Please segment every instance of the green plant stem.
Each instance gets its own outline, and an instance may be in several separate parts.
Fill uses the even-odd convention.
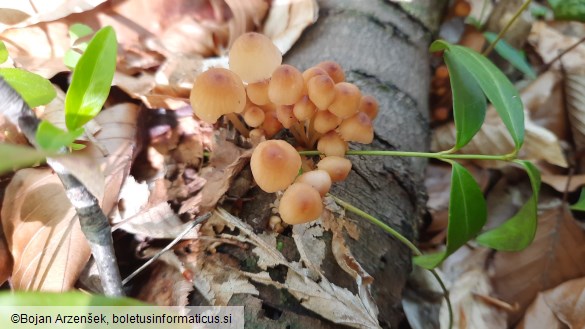
[[[412,251],[414,255],[419,256],[423,254],[412,242],[395,230],[383,222],[364,211],[341,199],[335,196],[328,194],[334,201],[345,209],[363,218],[368,220],[382,229],[397,239],[405,245]],[[453,314],[452,305],[450,300],[449,293],[444,283],[438,274],[434,269],[429,270],[438,282],[443,292],[447,305],[449,313],[449,328],[452,328],[453,324]]]
[[[482,54],[487,57],[491,52],[499,41],[507,32],[522,13],[528,7],[532,0],[526,0],[522,5],[506,25],[500,32],[497,36],[496,38]]]
[[[396,156],[411,157],[432,158],[444,160],[445,159],[462,159],[485,160],[489,160],[510,161],[516,159],[516,154],[512,153],[503,155],[492,155],[470,154],[454,154],[439,152],[440,153],[422,152],[392,151],[375,150],[359,151],[350,150],[346,152],[346,155],[355,155],[378,156]],[[310,156],[321,155],[319,151],[311,150],[313,151],[299,151],[300,155]]]

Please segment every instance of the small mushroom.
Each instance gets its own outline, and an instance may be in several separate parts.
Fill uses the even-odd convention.
[[[324,154],[328,156],[344,156],[348,148],[348,143],[335,131],[330,131],[322,136],[321,136],[317,144],[317,150]]]
[[[372,120],[373,120],[377,117],[379,109],[379,105],[377,99],[374,97],[370,95],[363,95],[360,101],[360,103],[358,107],[358,111],[361,112],[365,113]]]
[[[238,113],[242,111],[246,104],[246,95],[244,86],[239,76],[227,69],[219,68],[211,68],[197,76],[190,94],[190,101],[195,114],[204,121],[210,123],[215,123],[221,115],[237,112]]]
[[[321,68],[326,71],[329,76],[337,83],[345,81],[345,74],[341,66],[337,62],[333,61],[324,61],[317,64],[317,67]]]
[[[343,119],[347,118],[357,113],[361,98],[361,93],[358,87],[353,84],[345,82],[340,82],[335,85],[335,98],[329,107],[329,111],[333,113],[339,117]]]
[[[307,95],[305,95],[294,105],[293,109],[293,113],[299,121],[304,121],[308,120],[312,118],[316,111],[316,107],[309,99]]]
[[[322,170],[311,170],[313,171],[304,172],[302,175],[298,176],[295,182],[299,182],[309,184],[318,191],[321,196],[325,196],[329,191],[331,187],[332,183],[330,175],[326,171]]]
[[[342,138],[347,141],[351,141],[366,144],[372,143],[374,135],[373,127],[372,122],[368,115],[362,112],[360,112],[355,115],[347,119],[343,120],[338,129],[338,131]]]
[[[299,182],[293,184],[286,189],[279,203],[279,212],[283,221],[289,224],[300,224],[315,220],[320,216],[323,210],[323,203],[319,192],[309,184]]]
[[[318,169],[328,172],[331,178],[332,182],[337,182],[345,180],[351,170],[351,161],[345,158],[337,156],[327,156],[320,161],[317,165]]]
[[[239,75],[246,83],[255,83],[270,78],[273,72],[282,62],[282,55],[280,51],[266,35],[253,32],[248,32],[238,37],[234,42],[229,52],[229,65],[230,69]]]
[[[293,105],[303,96],[304,82],[301,71],[290,65],[284,64],[275,69],[272,75],[268,89],[268,94],[270,101],[277,105]]]
[[[264,121],[265,117],[265,112],[260,108],[256,106],[250,106],[245,110],[244,115],[244,120],[248,126],[255,128],[260,126]]]
[[[342,121],[342,120],[332,113],[326,110],[324,111],[317,111],[314,117],[314,128],[316,132],[322,133],[326,133],[336,128]]]
[[[257,105],[265,105],[271,102],[268,96],[268,91],[269,79],[258,82],[248,84],[246,88],[247,95],[251,102]]]
[[[334,100],[336,96],[335,84],[333,80],[327,75],[318,75],[311,78],[307,83],[307,90],[309,98],[315,105],[318,109],[322,110],[326,110],[330,106]]]
[[[280,140],[268,140],[258,144],[252,154],[250,162],[252,173],[256,182],[261,189],[266,192],[271,193],[284,189],[290,185],[295,179],[302,164],[301,158],[297,151],[287,142]]]

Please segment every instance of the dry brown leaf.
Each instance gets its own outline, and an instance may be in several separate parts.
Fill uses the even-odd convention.
[[[552,289],[540,293],[535,301],[527,311],[522,322],[518,327],[522,329],[535,328],[561,328],[566,326],[571,329],[580,329],[585,328],[585,314],[583,311],[585,308],[585,278],[576,279],[568,281]]]
[[[184,278],[182,273],[178,269],[176,262],[180,262],[177,257],[171,251],[162,255],[154,264],[150,265],[148,278],[145,284],[140,286],[136,298],[147,303],[160,306],[188,306],[188,294],[193,290],[193,285]]]
[[[578,43],[584,32],[582,24],[577,22],[552,22],[538,21],[533,24],[528,41],[546,64],[550,62],[562,51]],[[581,43],[576,47],[566,54],[551,67],[560,70],[562,64],[563,69],[568,73],[579,71],[583,66],[585,62],[585,44]]]
[[[73,13],[78,13],[92,9],[107,0],[64,0],[50,1],[38,0],[22,1],[0,0],[0,32],[10,28],[20,28],[41,22],[53,21],[67,16]]]
[[[474,137],[469,144],[460,150],[460,153],[467,154],[489,154],[500,155],[510,153],[514,148],[513,142],[506,128],[494,109],[490,107],[487,112],[485,121],[480,130]],[[527,117],[525,117],[525,133],[526,135],[524,145],[520,152],[520,157],[529,160],[544,160],[550,163],[563,167],[567,167],[567,163],[561,148],[558,138],[548,130],[536,125]],[[431,148],[434,151],[442,151],[450,149],[454,145],[456,132],[454,123],[450,123],[442,126],[435,130],[432,137]],[[501,162],[493,161],[476,161],[473,163],[485,168],[498,168],[506,164]]]
[[[87,241],[82,233],[74,209],[71,205],[59,178],[49,169],[24,169],[17,172],[7,189],[2,210],[2,222],[7,242],[14,260],[14,267],[12,273],[12,284],[15,289],[23,290],[65,291],[71,289],[85,265],[91,253]]]
[[[566,101],[570,125],[577,153],[581,153],[585,148],[585,97],[584,99],[585,91],[585,76],[584,72],[576,72],[567,74],[565,84]]]
[[[567,280],[585,275],[585,232],[575,222],[570,212],[559,198],[543,203],[541,197],[541,205],[546,205],[547,209],[540,213],[537,233],[533,243],[522,252],[497,253],[494,257],[490,271],[497,297],[510,304],[519,303],[521,312],[510,314],[510,323],[514,323],[536,296],[538,292],[555,286]]]
[[[13,261],[3,230],[2,226],[0,226],[0,285],[3,285],[10,276],[12,272],[13,266]],[[1,221],[1,215],[0,217],[0,223]]]
[[[450,289],[449,294],[452,303],[454,319],[453,328],[460,328],[489,329],[507,328],[506,319],[506,312],[493,306],[478,298],[478,295],[489,296],[494,292],[487,274],[481,268],[466,272],[455,281]],[[440,319],[441,328],[448,329],[449,318],[445,301],[441,309]]]
[[[318,16],[318,3],[314,0],[285,0],[281,1],[273,1],[272,5],[264,26],[263,25],[262,33],[270,37],[279,50],[284,54],[291,48],[301,35],[303,31],[317,20]]]
[[[378,313],[376,305],[371,301],[370,296],[364,296],[361,289],[357,296],[348,290],[331,283],[328,279],[321,274],[319,268],[306,257],[309,253],[305,248],[311,246],[304,246],[297,237],[295,242],[302,259],[298,262],[288,262],[282,254],[277,250],[275,245],[271,245],[254,233],[252,227],[222,209],[218,209],[215,214],[225,221],[229,225],[238,228],[240,232],[239,240],[255,245],[254,253],[259,256],[261,262],[269,267],[280,265],[287,267],[288,272],[284,283],[273,281],[267,272],[253,273],[239,271],[243,275],[256,282],[273,286],[280,289],[285,289],[299,300],[304,307],[333,322],[357,328],[379,328],[377,317]],[[312,223],[302,224],[310,228]],[[310,277],[316,275],[315,280]]]
[[[564,191],[573,192],[585,184],[585,175],[575,175],[571,176],[559,175],[550,175],[544,174],[546,175],[542,175],[542,182],[552,187],[557,191],[562,193],[566,192]]]
[[[0,114],[0,143],[5,143],[27,145],[28,143],[26,138],[12,122],[1,113]]]

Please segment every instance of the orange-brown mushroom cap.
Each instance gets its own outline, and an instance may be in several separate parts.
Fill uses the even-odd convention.
[[[318,169],[324,170],[329,173],[331,178],[332,182],[337,182],[345,180],[352,168],[351,161],[345,158],[337,156],[328,156],[319,161],[317,165]]]
[[[197,76],[190,94],[190,101],[195,114],[204,121],[210,123],[215,123],[220,116],[229,113],[242,111],[246,104],[246,95],[244,86],[239,76],[233,72],[229,70],[221,68],[211,68]]]
[[[342,138],[347,141],[351,141],[366,144],[372,143],[374,135],[374,132],[372,122],[368,115],[362,112],[360,112],[355,115],[347,119],[343,120],[338,129],[338,131]]]
[[[232,45],[229,54],[229,65],[230,69],[239,75],[245,82],[252,83],[264,80],[270,78],[273,72],[282,62],[282,55],[280,51],[266,35],[253,32],[248,32],[237,38]]]
[[[250,162],[252,173],[256,182],[261,189],[266,192],[271,193],[284,189],[290,185],[295,179],[302,164],[300,156],[293,146],[286,142],[281,140],[268,140],[260,143],[254,150]]]
[[[319,192],[309,184],[299,182],[293,184],[287,188],[282,197],[279,204],[279,212],[283,221],[289,224],[299,224],[318,219],[323,210],[323,203]]]
[[[353,84],[345,82],[340,82],[335,85],[335,98],[329,107],[329,111],[343,119],[347,118],[357,113],[361,98],[361,93],[358,87]]]
[[[295,182],[299,182],[309,184],[318,191],[321,196],[325,196],[329,191],[331,187],[332,183],[329,173],[323,170],[313,170],[302,173],[302,175],[298,176]]]
[[[271,77],[268,88],[268,94],[270,101],[277,105],[293,105],[302,97],[304,89],[304,81],[301,72],[293,66],[285,64],[283,64],[274,71]]]

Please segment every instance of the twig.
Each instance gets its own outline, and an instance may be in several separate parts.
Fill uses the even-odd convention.
[[[546,64],[544,66],[542,70],[543,72],[548,70],[552,65],[566,54],[574,49],[582,43],[585,42],[585,36],[578,41],[576,43],[565,49],[556,56],[550,61]]]
[[[122,281],[123,286],[127,283],[148,266],[156,260],[163,254],[169,250],[175,245],[192,229],[197,225],[201,223],[211,217],[211,212],[201,216],[196,219],[182,232],[172,241],[164,248],[146,262],[140,267]]]
[[[504,36],[518,18],[521,14],[528,6],[531,2],[533,0],[526,0],[522,5],[506,25],[500,32],[497,36],[496,38],[483,53],[483,55],[487,57],[491,52],[500,39]]]
[[[47,162],[57,174],[66,190],[66,194],[76,211],[80,221],[81,228],[89,243],[98,268],[103,289],[106,296],[124,296],[119,270],[117,265],[109,223],[95,196],[89,192],[86,187],[55,159],[48,159]],[[12,123],[17,124],[30,143],[36,147],[36,131],[40,121],[18,93],[0,77],[0,109]]]

